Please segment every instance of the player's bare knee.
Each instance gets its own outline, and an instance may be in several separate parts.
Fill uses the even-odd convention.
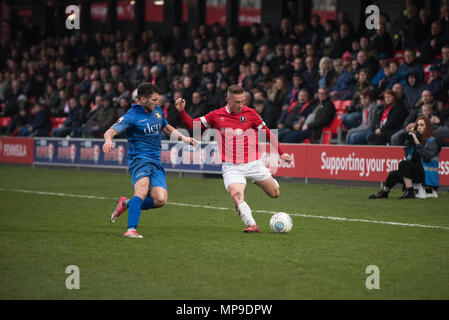
[[[241,202],[242,202],[243,198],[243,193],[240,191],[236,191],[232,190],[229,192],[231,197],[234,201],[237,204]]]
[[[165,205],[167,201],[167,195],[165,194],[156,194],[153,199],[155,208],[156,207],[161,207]]]

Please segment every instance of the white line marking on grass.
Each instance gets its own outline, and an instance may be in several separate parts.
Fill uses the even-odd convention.
[[[57,193],[53,192],[35,191],[31,190],[13,189],[8,190],[2,189],[0,189],[0,191],[9,191],[13,192],[26,193],[44,195],[48,195],[66,197],[84,198],[93,199],[97,199],[106,200],[117,199],[115,198],[105,197],[99,196],[83,195],[75,194]]]
[[[340,217],[328,216],[310,215],[295,213],[288,213],[292,216],[307,218],[323,219],[337,221],[356,222],[369,223],[390,225],[403,226],[424,228],[433,229],[438,229],[449,230],[449,227],[445,226],[426,225],[418,224],[397,222],[385,221],[381,221],[362,219]],[[5,191],[34,194],[66,197],[83,198],[91,199],[108,200],[115,200],[116,198],[100,196],[73,194],[60,193],[39,191],[16,189],[9,189],[9,190],[0,188],[0,192]],[[218,210],[228,210],[233,211],[233,209],[224,207],[218,207],[206,205],[201,205],[191,204],[172,202],[167,202],[168,206],[169,205],[200,208]],[[276,211],[258,210],[252,210],[253,212],[270,214],[274,214]]]

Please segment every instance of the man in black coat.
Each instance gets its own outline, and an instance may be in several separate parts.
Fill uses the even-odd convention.
[[[321,133],[322,129],[329,126],[333,120],[335,116],[336,110],[334,105],[329,97],[329,89],[324,87],[318,89],[318,97],[319,101],[313,111],[309,114],[299,131],[294,131],[285,135],[283,142],[296,143],[301,143],[304,139],[311,138],[312,141],[315,142],[319,141],[321,137]]]
[[[278,139],[282,142],[285,135],[296,130],[299,130],[307,117],[313,110],[315,105],[311,99],[308,89],[300,89],[297,95],[297,101],[292,102],[289,107],[289,108],[283,111],[278,121]]]
[[[39,102],[35,104],[31,111],[33,115],[33,120],[21,130],[21,136],[28,136],[33,137],[37,136],[42,137],[48,136],[51,127],[49,114],[46,109],[45,105]]]

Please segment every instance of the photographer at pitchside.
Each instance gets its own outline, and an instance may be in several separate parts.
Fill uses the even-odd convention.
[[[438,168],[438,156],[441,148],[433,135],[432,126],[429,119],[423,115],[417,118],[415,130],[410,131],[404,149],[406,159],[399,163],[399,169],[389,173],[385,182],[383,189],[376,194],[370,195],[368,199],[388,198],[389,191],[398,183],[402,183],[404,187],[404,193],[399,199],[411,199],[416,198],[413,189],[413,183],[423,183],[427,186],[435,188],[439,187]]]

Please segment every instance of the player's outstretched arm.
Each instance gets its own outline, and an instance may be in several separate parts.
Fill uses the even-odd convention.
[[[177,110],[181,120],[185,126],[186,125],[189,129],[193,129],[193,125],[195,121],[197,121],[201,123],[201,127],[203,129],[207,128],[202,124],[200,119],[199,118],[195,119],[193,119],[186,113],[185,108],[186,103],[184,99],[182,98],[178,98],[175,102],[175,107]]]
[[[166,135],[171,136],[180,141],[182,141],[187,144],[194,145],[198,145],[198,141],[193,138],[189,137],[187,137],[182,134],[176,129],[172,126],[170,125],[166,125],[163,129],[163,131]]]
[[[106,153],[112,151],[114,147],[114,145],[112,141],[113,137],[118,133],[113,129],[111,128],[104,133],[105,144],[104,142],[103,148],[103,152]]]

